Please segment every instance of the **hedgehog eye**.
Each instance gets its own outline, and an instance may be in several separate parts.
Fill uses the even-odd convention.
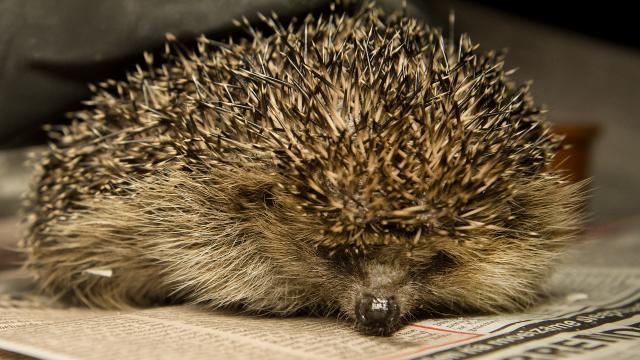
[[[425,277],[444,275],[453,270],[457,266],[459,265],[459,261],[452,255],[446,251],[440,250],[429,258],[419,262],[412,266],[409,272],[410,276],[420,281],[423,281]]]
[[[445,251],[441,250],[436,252],[433,256],[416,266],[414,271],[412,271],[412,275],[420,278],[426,275],[443,274],[451,270],[459,264],[458,260],[453,256]]]
[[[336,266],[342,267],[347,266],[354,263],[355,259],[353,254],[347,251],[340,249],[331,248],[323,246],[317,246],[317,255],[322,258],[327,260]]]

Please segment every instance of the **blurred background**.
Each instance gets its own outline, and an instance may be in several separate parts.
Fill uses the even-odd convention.
[[[520,2],[504,1],[422,1],[408,1],[408,12],[433,25],[447,28],[450,11],[455,11],[455,33],[468,32],[483,50],[508,48],[507,67],[519,69],[515,76],[518,81],[534,80],[532,90],[536,101],[549,109],[547,116],[572,147],[559,157],[571,171],[575,180],[592,177],[592,194],[587,206],[591,215],[586,231],[598,232],[636,218],[640,213],[640,140],[639,104],[640,98],[640,37],[633,11],[625,11],[622,2],[608,2],[606,8],[581,4],[579,8],[562,8],[552,1]],[[44,145],[43,123],[65,123],[65,113],[79,107],[80,102],[90,96],[87,84],[109,78],[123,78],[126,71],[142,61],[142,51],[161,49],[165,32],[172,32],[185,42],[204,32],[209,37],[222,39],[239,35],[230,22],[244,14],[250,19],[256,19],[256,13],[276,11],[283,20],[311,12],[327,11],[329,1],[311,0],[112,0],[105,2],[90,2],[79,0],[0,0],[0,270],[20,262],[13,250],[19,237],[17,214],[21,193],[27,189],[30,169],[23,165],[28,152]],[[388,9],[400,8],[400,1],[377,1]]]

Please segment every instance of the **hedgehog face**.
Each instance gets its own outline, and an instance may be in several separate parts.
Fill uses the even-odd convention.
[[[302,211],[305,197],[300,194],[292,194],[276,185],[256,187],[243,193],[254,196],[247,203],[249,226],[259,234],[253,238],[261,253],[274,267],[274,276],[266,297],[255,302],[257,308],[265,307],[286,313],[304,308],[320,311],[337,311],[353,320],[359,330],[366,334],[390,335],[409,319],[426,314],[446,314],[472,311],[491,312],[519,309],[532,304],[538,295],[538,286],[551,262],[549,254],[555,251],[564,239],[557,227],[569,224],[563,199],[570,190],[558,186],[555,179],[524,181],[517,195],[504,204],[496,200],[493,211],[498,215],[500,207],[522,208],[509,223],[503,222],[510,229],[481,226],[458,229],[456,233],[448,234],[443,230],[423,225],[404,226],[376,223],[361,224],[362,231],[356,236],[351,232],[334,232],[336,224],[326,220],[332,218]],[[406,217],[405,222],[417,222],[416,218]],[[535,227],[538,232],[529,231]]]

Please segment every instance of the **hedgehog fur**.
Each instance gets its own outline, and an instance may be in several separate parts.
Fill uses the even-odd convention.
[[[444,39],[439,29],[428,27],[402,13],[388,15],[371,3],[352,15],[333,8],[330,13],[283,25],[275,15],[261,17],[270,30],[262,32],[243,21],[248,37],[238,41],[219,42],[201,36],[192,50],[169,35],[161,60],[145,52],[145,63],[123,81],[109,80],[91,87],[95,94],[84,109],[73,114],[72,124],[49,129],[52,142],[39,161],[25,208],[28,230],[22,245],[27,257],[25,267],[34,274],[44,293],[78,304],[109,308],[191,302],[207,308],[235,307],[249,312],[284,315],[301,313],[336,314],[352,320],[366,334],[390,335],[407,319],[423,312],[489,312],[518,310],[534,303],[541,293],[540,286],[555,259],[576,234],[582,189],[549,169],[559,143],[529,95],[528,86],[514,84],[499,52],[482,53],[466,34],[455,41]]]

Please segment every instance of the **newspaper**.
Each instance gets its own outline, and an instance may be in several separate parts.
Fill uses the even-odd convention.
[[[574,260],[560,267],[549,281],[550,298],[541,305],[525,313],[429,319],[409,324],[391,337],[373,337],[358,334],[350,323],[330,318],[293,317],[289,318],[250,316],[222,311],[207,311],[189,306],[177,306],[125,311],[112,311],[81,309],[48,309],[21,307],[0,309],[0,348],[14,353],[45,359],[252,359],[433,359],[444,360],[477,358],[521,360],[570,359],[637,359],[640,353],[640,264],[639,260],[640,238],[636,232],[593,244],[589,250],[575,255]]]

